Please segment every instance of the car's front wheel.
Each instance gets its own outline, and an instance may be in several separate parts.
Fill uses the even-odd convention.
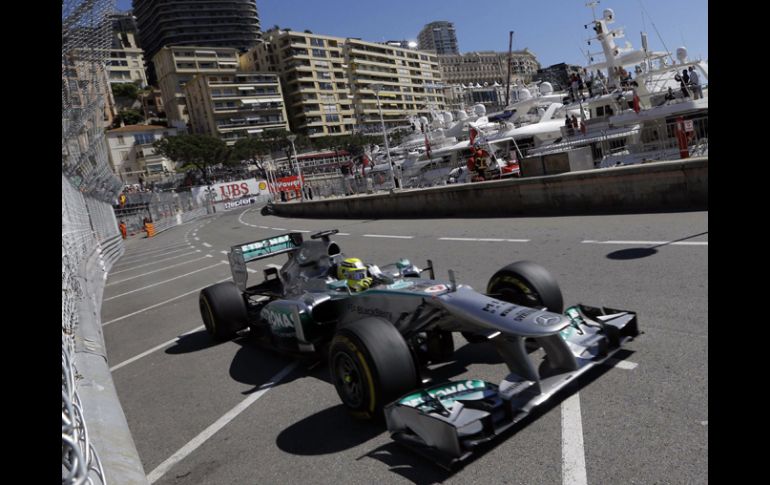
[[[382,408],[388,403],[418,386],[418,374],[411,351],[403,337],[390,322],[377,318],[365,318],[340,328],[332,339],[329,352],[329,366],[332,379],[338,394],[343,403],[355,418],[370,419],[382,417]]]

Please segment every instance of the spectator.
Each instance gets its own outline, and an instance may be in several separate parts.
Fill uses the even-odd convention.
[[[123,240],[127,238],[127,228],[125,223],[122,219],[119,224],[119,229]]]
[[[683,77],[678,74],[676,74],[674,78],[675,80],[680,82],[680,86],[682,94],[684,98],[688,98],[690,97],[688,88]],[[688,79],[689,81],[689,77],[688,75]],[[682,72],[686,72],[686,69],[685,71]]]
[[[693,66],[689,66],[689,77],[690,85],[692,89],[693,93],[693,99],[699,99],[703,98],[702,89],[699,82],[699,77]]]
[[[565,119],[565,125],[567,128],[567,135],[569,136],[573,136],[574,134],[574,129],[570,118],[568,114]]]

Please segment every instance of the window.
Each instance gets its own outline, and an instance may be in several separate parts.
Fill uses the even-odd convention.
[[[120,135],[118,135],[117,140],[119,145],[125,145],[125,141],[124,136]]]
[[[153,134],[139,134],[135,135],[135,142],[138,144],[147,144],[151,143],[156,140],[155,139],[155,135]]]
[[[323,39],[311,38],[311,42],[310,42],[312,46],[323,47],[324,47],[324,41]]]
[[[333,87],[332,83],[320,82],[318,84],[318,88],[324,90],[331,90],[334,88]]]
[[[326,55],[326,51],[323,49],[312,49],[312,56],[315,57],[323,57],[323,58],[327,57]]]

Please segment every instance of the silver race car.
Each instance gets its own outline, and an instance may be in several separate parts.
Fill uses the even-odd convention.
[[[328,360],[331,377],[340,398],[353,416],[366,419],[384,417],[392,438],[449,468],[469,457],[475,446],[493,439],[592,367],[603,362],[639,333],[635,312],[575,305],[564,311],[561,291],[551,274],[533,262],[521,261],[503,267],[491,277],[484,294],[456,282],[451,269],[446,280],[436,280],[432,261],[422,270],[405,259],[381,267],[344,256],[337,244],[330,239],[338,230],[315,233],[306,242],[300,233],[290,233],[234,246],[228,254],[233,280],[202,289],[198,302],[206,329],[214,339],[226,340],[247,329],[264,345],[287,354]],[[454,348],[453,332],[461,332],[470,343],[490,342],[507,365],[508,374],[497,384],[475,379],[432,384],[428,365],[453,360]],[[249,286],[247,263],[283,254],[289,255],[284,265],[267,265],[262,282]],[[541,362],[533,362],[534,349],[543,349]]]

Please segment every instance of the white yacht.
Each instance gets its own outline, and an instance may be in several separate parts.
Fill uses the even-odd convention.
[[[580,96],[567,107],[578,107],[584,114],[581,121],[585,128],[577,130],[563,127],[559,139],[530,151],[529,156],[542,156],[582,149],[589,151],[595,166],[605,167],[708,154],[708,63],[698,60],[689,62],[686,49],[681,47],[676,50],[676,61],[668,52],[653,52],[648,49],[646,35],[642,33],[642,49],[634,49],[628,41],[622,48],[615,41],[624,37],[622,30],[608,28],[615,20],[613,9],[605,9],[601,19],[593,19],[593,29],[596,35],[590,39],[599,41],[603,51],[591,54],[591,62],[585,69],[589,73],[606,71],[594,88],[596,95],[590,98]],[[685,70],[689,72],[691,67],[697,74],[700,86],[698,94],[692,86],[681,87],[680,77]],[[636,76],[623,78],[623,73],[633,71]],[[593,62],[598,56],[603,56],[604,60]]]

